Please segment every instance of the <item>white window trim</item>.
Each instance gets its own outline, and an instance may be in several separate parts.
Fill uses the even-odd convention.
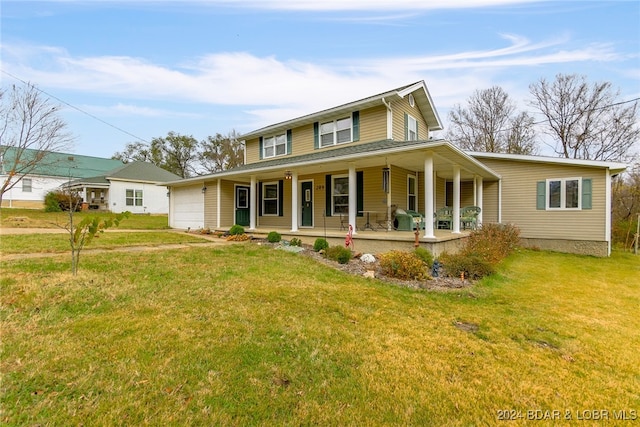
[[[262,216],[279,216],[279,209],[280,203],[279,198],[280,192],[279,183],[280,182],[276,181],[271,182],[262,182],[262,201],[261,199],[262,206]],[[265,204],[265,200],[276,200],[276,213],[266,213]],[[276,195],[275,199],[273,198],[266,198],[266,185],[276,185]]]
[[[566,178],[554,178],[546,180],[545,197],[545,204],[546,210],[557,211],[577,211],[582,209],[582,177],[570,177]],[[569,208],[566,207],[566,181],[578,181],[578,200],[577,207],[573,207]],[[550,186],[550,182],[557,182],[560,181],[560,207],[551,207],[549,204],[551,195]]]
[[[125,206],[128,206],[139,207],[143,206],[144,202],[143,200],[144,194],[142,189],[125,189]],[[133,197],[128,197],[127,194],[128,190],[133,192]],[[140,205],[136,204],[136,200],[140,199]],[[131,199],[132,204],[128,204],[128,199]],[[138,192],[140,196],[138,198]]]
[[[338,179],[347,178],[347,191],[346,195],[348,199],[349,194],[348,175],[346,174],[344,175],[332,175],[331,178],[331,210],[332,216],[337,216],[347,214],[345,213],[336,213],[335,208],[335,196],[336,198],[335,189],[335,180]],[[343,196],[346,194],[342,193],[339,195]]]
[[[407,123],[407,138],[409,141],[413,141],[418,140],[418,126],[417,124],[418,122],[416,118],[409,114],[406,115],[408,116]],[[413,138],[411,134],[412,132],[414,133],[414,137]]]
[[[347,117],[342,117],[332,121],[328,121],[319,123],[319,136],[318,134],[320,148],[325,148],[348,143],[353,142],[353,116],[351,115]],[[338,122],[343,120],[349,120],[349,141],[338,142]],[[332,131],[333,139],[331,144],[322,144],[322,136],[330,133],[328,132],[322,133],[322,126],[327,124],[332,123]]]
[[[30,193],[33,192],[33,180],[30,178],[23,178],[22,181],[22,192],[26,193]]]
[[[263,153],[263,158],[272,158],[287,155],[287,135],[285,132],[284,134],[272,135],[267,137],[263,137],[263,145],[262,149]],[[277,146],[284,146],[284,153],[281,154],[277,154]],[[273,148],[273,155],[267,155],[267,148]],[[269,146],[267,144],[267,140],[273,140],[273,145]],[[278,143],[277,141],[279,137],[283,137],[283,143]]]

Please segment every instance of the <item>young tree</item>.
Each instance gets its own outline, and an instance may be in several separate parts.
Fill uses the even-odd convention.
[[[0,205],[4,193],[8,191],[21,181],[25,175],[32,173],[38,167],[47,163],[49,153],[67,148],[72,143],[72,136],[67,130],[67,125],[59,116],[60,106],[52,104],[48,98],[43,97],[40,91],[34,86],[30,84],[19,86],[14,85],[9,89],[0,89],[0,161],[4,178],[0,184]]]
[[[495,86],[484,90],[476,90],[468,100],[468,104],[466,108],[457,105],[449,114],[451,125],[448,137],[455,144],[466,150],[489,152],[498,152],[524,154],[533,154],[536,150],[535,136],[533,130],[533,119],[525,112],[517,113],[515,103],[510,100],[508,95],[501,87]]]
[[[629,160],[633,153],[633,148],[640,135],[638,124],[638,102],[624,103],[619,101],[619,93],[612,90],[612,83],[606,82],[589,84],[585,76],[558,74],[552,83],[542,78],[536,83],[529,86],[533,99],[530,104],[541,112],[545,120],[547,133],[553,137],[556,143],[555,150],[560,157],[600,160]]]
[[[224,136],[218,133],[214,137],[210,136],[205,140],[201,141],[200,163],[206,172],[213,173],[230,169],[244,164],[244,146],[237,138],[238,135],[234,129],[229,134]]]

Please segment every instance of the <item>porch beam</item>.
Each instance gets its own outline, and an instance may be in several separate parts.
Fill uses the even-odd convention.
[[[356,228],[357,208],[357,178],[355,164],[349,164],[348,178],[349,192],[348,199],[349,225],[352,226],[353,234],[357,234]]]
[[[216,227],[218,230],[221,226],[221,179],[216,180]]]
[[[297,232],[298,230],[298,175],[296,171],[292,171],[291,188],[292,195],[291,200],[291,232]]]
[[[433,166],[433,152],[428,152],[425,158],[424,165],[424,197],[425,219],[425,223],[424,238],[435,238],[433,218],[434,218],[434,202],[433,195],[435,194]]]
[[[460,166],[455,164],[453,167],[453,208],[452,215],[453,227],[452,234],[460,234],[460,183],[461,179]]]
[[[257,179],[255,175],[251,175],[251,183],[249,192],[250,204],[249,202],[250,210],[249,208],[250,217],[250,221],[249,230],[256,230],[256,204],[258,203],[257,198],[256,189]]]

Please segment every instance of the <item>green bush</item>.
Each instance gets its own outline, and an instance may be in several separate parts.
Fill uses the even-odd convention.
[[[476,280],[495,273],[494,266],[488,261],[476,255],[466,255],[461,253],[455,254],[445,254],[440,255],[439,261],[441,262],[444,274],[450,277],[459,277],[463,274],[466,279]]]
[[[50,192],[46,194],[45,199],[45,212],[61,212],[62,210],[59,203],[57,196],[55,192]]]
[[[314,251],[318,252],[322,250],[326,250],[329,246],[329,245],[326,239],[322,238],[319,238],[315,240],[313,248],[314,248]]]
[[[275,231],[270,231],[267,237],[267,241],[271,243],[276,243],[281,241],[281,234]]]
[[[416,247],[418,248],[415,248],[414,254],[424,262],[429,269],[431,269],[433,264],[433,255],[430,251],[426,249],[421,247]]]
[[[295,237],[291,239],[289,243],[291,247],[292,246],[302,247],[302,243],[301,239]]]
[[[230,228],[229,233],[231,235],[241,235],[245,233],[245,230],[243,226],[236,224]]]
[[[423,259],[414,252],[408,252],[396,250],[381,254],[379,258],[381,268],[384,274],[388,276],[404,280],[425,280],[429,278],[427,267]]]
[[[325,252],[325,256],[329,259],[336,261],[341,264],[346,264],[350,261],[353,256],[351,250],[345,247],[338,245],[339,246],[334,246],[326,248]]]
[[[45,195],[45,212],[52,212],[69,211],[72,205],[77,212],[82,208],[81,198],[75,193],[70,194],[66,192],[58,190],[54,191],[51,191]]]
[[[471,233],[460,253],[467,256],[476,256],[492,265],[495,265],[510,254],[518,247],[520,239],[520,233],[518,228],[510,224],[484,224],[481,228]]]

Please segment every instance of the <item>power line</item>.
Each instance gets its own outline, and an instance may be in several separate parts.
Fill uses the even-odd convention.
[[[49,97],[54,99],[61,103],[86,115],[100,122],[121,132],[145,143],[150,144],[150,142],[143,138],[133,134],[88,112],[82,109],[63,100],[58,97],[47,92],[39,88],[33,84],[25,81],[14,75],[4,70],[0,70],[5,74],[21,82],[26,85],[32,86],[33,88]]]

